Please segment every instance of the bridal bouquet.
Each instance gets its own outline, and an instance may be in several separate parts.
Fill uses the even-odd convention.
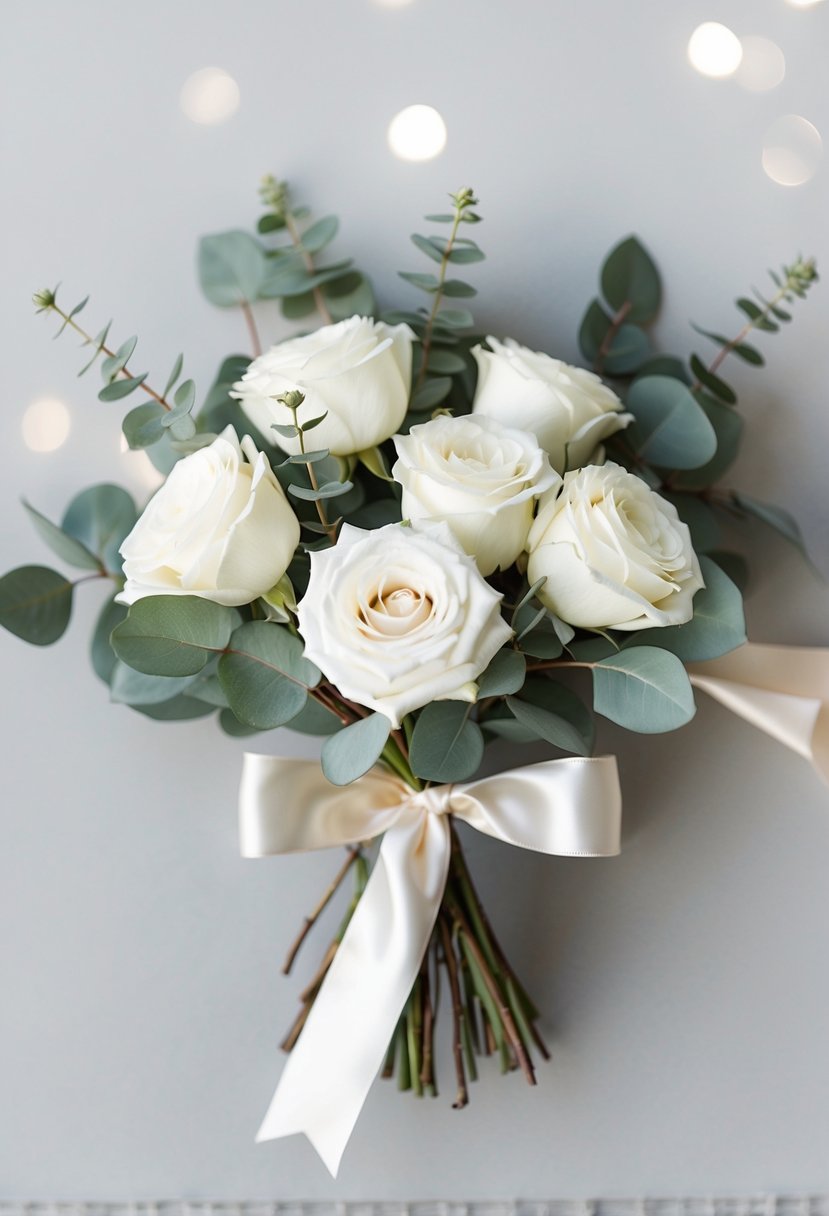
[[[764,667],[797,667],[776,652],[747,654],[741,593],[747,565],[722,539],[722,523],[754,517],[801,545],[796,524],[784,510],[719,485],[737,454],[743,423],[721,368],[729,356],[759,366],[764,359],[750,338],[775,332],[817,278],[814,262],[799,259],[775,275],[768,295],[741,298],[737,336],[698,331],[716,352],[712,360],[655,352],[649,330],[660,308],[660,275],[645,248],[632,236],[613,249],[601,269],[601,292],[584,313],[578,337],[588,370],[476,330],[465,273],[485,256],[472,234],[480,220],[472,190],[461,190],[413,243],[430,267],[402,273],[407,298],[425,292],[425,307],[378,308],[370,282],[349,260],[320,260],[339,228],[333,216],[310,222],[282,182],[266,178],[257,236],[240,229],[203,238],[197,259],[202,290],[217,307],[240,310],[248,326],[249,353],[228,355],[201,399],[178,358],[165,382],[133,369],[137,338],[111,343],[108,324],[94,337],[77,319],[87,300],[66,311],[52,289],[35,294],[37,309],[79,335],[102,374],[101,403],[137,399],[122,421],[128,447],[145,450],[166,479],[146,505],[109,483],[80,491],[58,524],[24,503],[38,534],[79,578],[33,564],[0,579],[0,623],[30,643],[51,644],[67,629],[75,586],[95,580],[110,588],[92,639],[91,662],[116,701],[162,722],[213,716],[234,737],[285,727],[321,737],[321,762],[246,756],[240,801],[242,850],[248,856],[345,845],[345,859],[288,953],[287,972],[313,924],[344,882],[353,881],[353,894],[282,1046],[291,1054],[259,1137],[306,1131],[333,1171],[377,1072],[419,1095],[438,1093],[435,1028],[442,984],[451,1025],[454,1106],[464,1107],[482,1054],[535,1080],[535,1059],[547,1056],[536,1008],[494,934],[465,862],[455,827],[457,820],[513,845],[553,854],[607,857],[618,851],[620,798],[614,758],[593,756],[595,714],[646,734],[681,728],[695,713],[692,682],[740,709]],[[487,742],[548,743],[556,758],[491,777],[477,777]],[[257,328],[275,303],[303,332],[263,350]],[[792,693],[811,697],[809,656]],[[727,671],[711,662],[741,647]],[[593,706],[582,700],[587,672]],[[383,841],[371,868],[371,840]]]

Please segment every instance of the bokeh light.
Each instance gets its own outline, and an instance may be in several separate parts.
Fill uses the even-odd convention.
[[[804,185],[813,177],[818,168],[822,155],[822,142],[820,134],[813,124],[800,115],[785,115],[775,121],[767,131],[763,141],[762,164],[767,175],[778,184],[789,187]]]
[[[757,35],[748,35],[741,38],[743,54],[736,76],[738,83],[748,90],[755,92],[768,91],[778,86],[784,80],[786,69],[785,57],[780,47],[770,39]]]
[[[692,34],[688,44],[688,57],[691,64],[701,74],[714,78],[725,78],[734,74],[740,65],[743,53],[740,41],[728,27],[716,22],[706,22],[697,27]]]
[[[68,408],[60,399],[53,397],[41,397],[32,402],[25,411],[21,423],[23,441],[30,450],[43,453],[55,451],[65,443],[71,430],[71,417]]]
[[[801,9],[805,9],[815,7],[823,1],[821,0],[787,0],[787,2],[790,6]]]
[[[447,130],[443,118],[437,110],[427,105],[418,104],[409,106],[399,112],[392,120],[388,129],[388,142],[393,153],[401,159],[412,161],[424,161],[434,158],[443,151],[447,140]]]
[[[189,76],[182,87],[180,95],[180,103],[183,113],[194,122],[204,125],[214,125],[227,120],[237,111],[240,101],[240,93],[238,85],[234,78],[225,70],[215,67],[206,67],[195,72]]]

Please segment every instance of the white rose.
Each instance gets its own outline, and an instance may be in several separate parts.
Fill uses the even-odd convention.
[[[117,600],[128,605],[149,595],[192,595],[226,605],[245,605],[271,589],[284,574],[299,542],[299,523],[267,461],[247,435],[240,444],[232,427],[228,427],[212,444],[178,461],[121,546],[126,584]]]
[[[652,491],[644,481],[612,462],[565,474],[561,491],[542,502],[529,537],[528,579],[532,583],[544,576],[547,580],[538,593],[543,602],[563,620],[574,626],[632,631],[651,627],[683,624],[692,618],[694,594],[704,586],[698,559],[692,547],[688,527],[679,520],[675,507]]]
[[[475,680],[513,633],[500,614],[501,596],[484,581],[471,558],[464,554],[444,524],[415,529],[394,523],[368,532],[345,524],[335,547],[311,553],[311,579],[297,612],[306,655],[347,698],[386,715],[397,729],[404,715],[435,700],[476,700]]]
[[[346,456],[374,447],[399,429],[407,410],[410,391],[413,334],[407,325],[390,326],[357,316],[276,345],[253,361],[230,395],[239,399],[246,416],[263,433],[292,455],[300,451],[297,440],[279,437],[271,430],[272,424],[291,425],[293,414],[273,398],[291,390],[301,390],[306,396],[297,416],[300,424],[327,413],[325,420],[312,431],[314,449],[328,448],[333,455]]]
[[[474,557],[483,576],[510,566],[524,550],[538,495],[561,482],[532,433],[508,428],[489,418],[439,416],[428,422],[412,427],[408,435],[394,436],[398,457],[391,474],[402,487],[402,516],[414,522],[445,522],[467,554]]]
[[[622,412],[622,402],[595,374],[527,348],[508,338],[503,342],[488,336],[489,351],[479,346],[473,350],[478,366],[478,382],[472,412],[495,418],[503,424],[532,432],[549,455],[553,467],[561,473],[588,464],[604,439],[631,423],[632,415]]]

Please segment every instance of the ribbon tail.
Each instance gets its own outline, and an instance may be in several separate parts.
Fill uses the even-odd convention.
[[[383,1059],[417,975],[437,917],[447,877],[450,853],[449,825],[445,817],[412,812],[403,814],[385,836],[374,868],[300,1036],[289,1057],[257,1138],[258,1142],[304,1132],[334,1178],[346,1146]]]

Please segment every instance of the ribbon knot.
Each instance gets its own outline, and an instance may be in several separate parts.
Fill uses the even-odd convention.
[[[444,816],[452,813],[452,798],[455,787],[454,783],[449,785],[433,786],[407,796],[406,805],[427,815]]]
[[[619,852],[621,797],[615,757],[549,761],[472,782],[413,791],[392,775],[375,768],[349,787],[333,787],[321,773],[318,762],[245,755],[240,796],[240,834],[242,855],[253,857],[353,844],[384,836],[376,863],[300,1036],[286,1064],[257,1141],[304,1131],[333,1175],[382,1061],[427,949],[443,897],[451,854],[450,814],[486,834],[521,848],[567,856],[610,856]]]

